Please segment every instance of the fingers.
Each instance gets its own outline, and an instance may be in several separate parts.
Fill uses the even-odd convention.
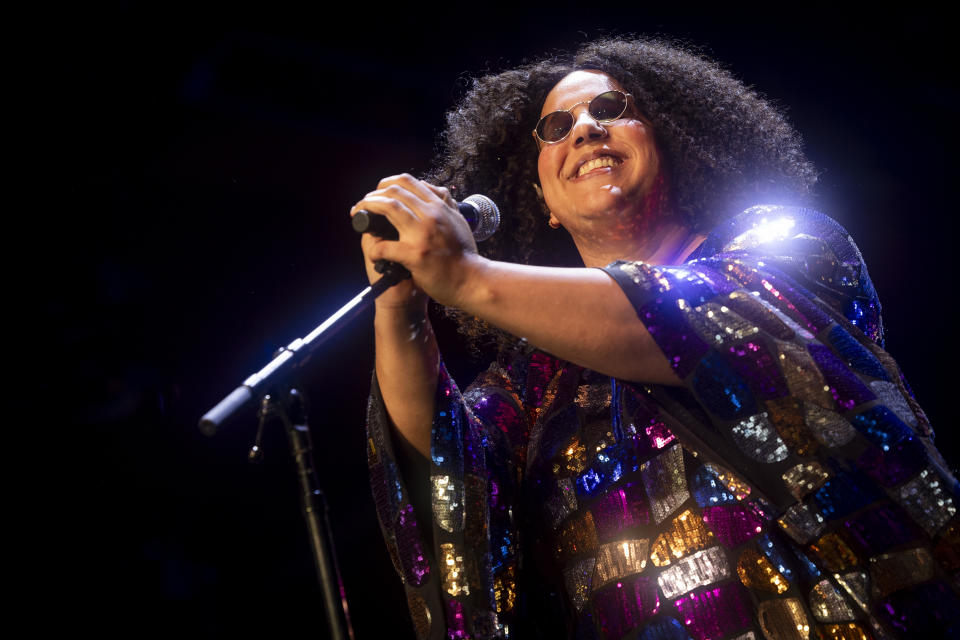
[[[409,229],[419,221],[437,220],[444,216],[444,207],[456,210],[456,203],[446,188],[438,187],[417,179],[407,173],[385,178],[380,181],[376,190],[369,193],[351,208],[351,216],[360,210],[365,210],[385,216],[398,231]]]

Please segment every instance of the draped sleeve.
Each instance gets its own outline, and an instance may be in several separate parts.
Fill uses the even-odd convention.
[[[744,478],[766,517],[776,522],[816,575],[845,602],[856,602],[868,616],[872,633],[882,636],[906,630],[958,631],[956,578],[958,484],[932,442],[932,432],[894,360],[883,350],[880,305],[858,248],[842,226],[820,213],[793,207],[756,206],[731,220],[708,239],[697,258],[679,267],[660,267],[638,262],[617,262],[603,269],[618,283],[695,403],[698,412],[683,411],[667,394],[652,392],[663,407],[684,418],[669,425],[688,449]],[[758,616],[762,627],[777,610],[787,619],[823,621],[813,604],[819,596],[812,590],[806,603],[787,600],[760,603]]]
[[[387,547],[405,587],[408,603],[418,638],[444,639],[508,637],[516,623],[520,607],[517,585],[520,571],[519,494],[530,423],[543,397],[543,379],[548,378],[557,360],[527,351],[525,356],[494,364],[463,394],[441,365],[433,422],[429,465],[430,503],[424,510],[430,520],[418,521],[414,489],[406,485],[391,440],[391,428],[375,379],[368,410],[368,460],[374,498]]]

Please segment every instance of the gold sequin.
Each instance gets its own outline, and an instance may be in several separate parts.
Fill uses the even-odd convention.
[[[728,577],[730,573],[728,562],[724,551],[721,547],[715,546],[695,553],[678,561],[674,565],[662,571],[658,579],[658,583],[663,594],[666,598],[672,598],[690,591],[699,587],[708,585]]]
[[[748,548],[740,556],[737,567],[737,571],[742,583],[749,588],[781,595],[789,589],[789,583],[764,555],[752,548]]]
[[[834,401],[825,380],[810,355],[805,346],[787,342],[777,341],[781,369],[787,382],[791,397],[828,409],[834,407]]]
[[[807,456],[813,453],[819,448],[819,444],[814,440],[806,426],[803,403],[793,398],[788,397],[768,400],[766,404],[770,420],[777,432],[786,444],[790,451],[799,456]]]
[[[601,547],[596,557],[595,579],[593,581],[593,588],[595,589],[612,580],[621,578],[625,576],[642,572],[646,565],[649,543],[649,539],[633,539],[607,543]]]
[[[822,562],[829,571],[842,571],[857,565],[859,561],[856,555],[837,533],[827,533],[809,546],[811,550]]]
[[[759,332],[759,328],[753,323],[745,319],[731,309],[721,304],[714,302],[709,302],[694,308],[684,307],[685,316],[700,336],[707,342],[715,345],[734,340],[740,340],[754,336]]]
[[[653,544],[650,559],[655,566],[667,566],[673,561],[705,547],[714,542],[713,533],[707,529],[701,518],[697,517],[691,510],[686,510],[672,520],[670,528],[659,536]]]
[[[863,627],[859,624],[855,623],[849,623],[847,624],[835,624],[823,625],[820,627],[821,637],[825,640],[873,640],[873,636]]]
[[[810,625],[800,600],[796,598],[788,598],[763,601],[758,607],[757,612],[761,628],[767,638],[771,640],[808,640],[810,633]]]
[[[557,543],[555,547],[555,554],[558,560],[565,561],[576,555],[594,552],[598,546],[598,539],[592,512],[588,511],[584,515],[575,518],[570,521],[559,530]]]
[[[608,379],[607,381],[587,384],[587,383],[579,385],[575,401],[577,405],[585,411],[588,416],[600,413],[609,409],[612,397],[611,393],[612,389],[611,384]]]
[[[564,462],[562,469],[571,474],[579,474],[587,467],[586,451],[586,447],[580,443],[579,438],[574,438],[562,451],[562,455]]]
[[[415,593],[411,592],[407,594],[407,602],[410,613],[418,638],[424,640],[429,637],[431,624],[431,613],[424,599]]]
[[[934,560],[929,550],[922,547],[908,550],[876,556],[870,559],[869,571],[874,591],[883,597],[901,589],[930,580],[934,575]]]
[[[799,463],[784,473],[782,477],[790,493],[799,500],[822,486],[830,478],[830,474],[818,461],[807,463]]]
[[[854,611],[842,594],[830,581],[825,579],[819,582],[811,591],[809,597],[809,604],[814,617],[821,622],[838,622],[854,620],[856,616]]]
[[[808,429],[819,442],[828,447],[837,447],[848,443],[854,438],[857,432],[851,423],[834,411],[809,403],[805,403],[805,418]]]
[[[373,439],[368,437],[368,464],[372,466],[381,463],[381,459]]]
[[[743,479],[731,471],[718,465],[712,464],[704,464],[705,468],[716,477],[720,480],[722,484],[726,487],[737,500],[742,500],[750,495],[751,491],[749,484]]]
[[[508,568],[497,574],[494,580],[494,591],[497,613],[502,613],[507,612],[513,609],[516,598],[516,590],[515,567],[511,564]]]
[[[462,531],[464,524],[464,510],[461,502],[463,493],[462,485],[448,475],[436,475],[431,477],[433,492],[432,507],[435,521],[439,527],[449,532]]]
[[[441,543],[440,566],[443,585],[442,589],[451,596],[469,595],[470,591],[463,570],[463,554],[451,543]]]

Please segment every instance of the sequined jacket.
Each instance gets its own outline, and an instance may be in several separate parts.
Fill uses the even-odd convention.
[[[418,638],[637,638],[644,640],[727,638],[760,639],[943,637],[960,634],[956,575],[960,565],[960,531],[956,509],[958,485],[932,444],[932,430],[891,357],[882,349],[880,306],[858,249],[842,227],[821,213],[797,208],[761,205],[731,219],[709,237],[695,258],[677,268],[618,261],[604,270],[618,282],[684,385],[672,388],[613,380],[521,345],[512,357],[499,360],[463,394],[442,370],[432,431],[429,522],[420,522],[398,466],[386,416],[375,385],[368,416],[368,457],[375,501],[387,545],[404,584]]]

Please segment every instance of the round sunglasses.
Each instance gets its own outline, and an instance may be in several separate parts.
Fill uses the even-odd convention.
[[[611,90],[600,94],[591,100],[577,103],[566,109],[552,112],[542,117],[533,132],[533,136],[542,144],[551,144],[559,142],[566,138],[574,126],[575,120],[571,112],[576,107],[583,104],[587,104],[587,110],[590,116],[599,123],[606,123],[620,118],[626,111],[631,95],[618,90]]]

